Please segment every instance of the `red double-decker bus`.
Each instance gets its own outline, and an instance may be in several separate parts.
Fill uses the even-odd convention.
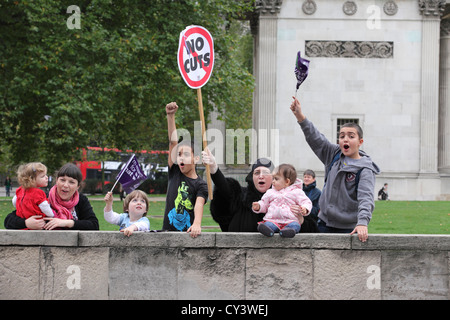
[[[124,155],[140,154],[159,155],[169,154],[169,150],[141,150],[137,151],[131,150],[120,150],[116,148],[111,148],[91,147],[82,148],[82,161],[74,161],[81,171],[83,180],[98,180],[98,185],[96,189],[102,190],[102,180],[105,185],[114,182],[117,175],[125,164],[127,160],[121,161],[97,161],[87,160],[88,156],[88,151],[101,152],[110,152],[112,151],[117,153],[119,158]],[[151,179],[155,170],[161,170],[156,163],[152,163],[148,164],[143,164],[143,172]]]

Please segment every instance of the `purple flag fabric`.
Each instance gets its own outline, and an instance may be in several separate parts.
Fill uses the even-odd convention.
[[[300,86],[301,85],[308,75],[308,70],[310,62],[309,60],[302,58],[301,59],[301,55],[300,50],[297,55],[295,70],[295,73],[297,80],[296,90],[298,90]]]
[[[135,153],[132,156],[124,167],[120,172],[118,176],[118,180],[121,184],[123,189],[127,194],[132,192],[134,190],[140,185],[143,180],[147,179],[147,176],[143,172],[136,158]]]

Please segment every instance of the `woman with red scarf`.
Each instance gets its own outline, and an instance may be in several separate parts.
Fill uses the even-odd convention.
[[[4,224],[6,229],[44,229],[48,230],[59,229],[86,230],[99,230],[99,224],[88,198],[84,195],[78,192],[82,180],[82,176],[81,172],[77,166],[71,163],[67,163],[58,171],[56,182],[50,191],[48,198],[51,206],[55,212],[55,218],[43,218],[39,216],[33,216],[27,219],[24,219],[17,216],[15,211],[9,214],[5,219]]]

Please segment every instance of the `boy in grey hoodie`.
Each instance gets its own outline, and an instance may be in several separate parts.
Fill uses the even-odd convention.
[[[368,237],[368,224],[371,218],[374,207],[374,197],[375,177],[380,171],[378,167],[369,156],[359,149],[363,142],[363,136],[361,128],[356,124],[350,123],[342,126],[339,135],[339,145],[334,144],[327,140],[303,114],[299,101],[295,97],[290,107],[304,133],[307,142],[316,155],[325,165],[325,182],[319,202],[320,209],[319,216],[319,230],[323,232],[348,233],[352,234],[357,233],[360,241],[365,242]]]

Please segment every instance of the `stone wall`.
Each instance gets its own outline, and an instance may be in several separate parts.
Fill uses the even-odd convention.
[[[231,300],[290,299],[449,299],[450,235],[370,235],[368,242],[362,243],[354,236],[334,234],[300,234],[292,239],[285,239],[276,235],[270,239],[256,233],[204,233],[194,240],[184,233],[135,233],[129,239],[119,232],[87,231],[34,231],[0,230],[0,299],[184,299],[188,300],[205,299]]]

